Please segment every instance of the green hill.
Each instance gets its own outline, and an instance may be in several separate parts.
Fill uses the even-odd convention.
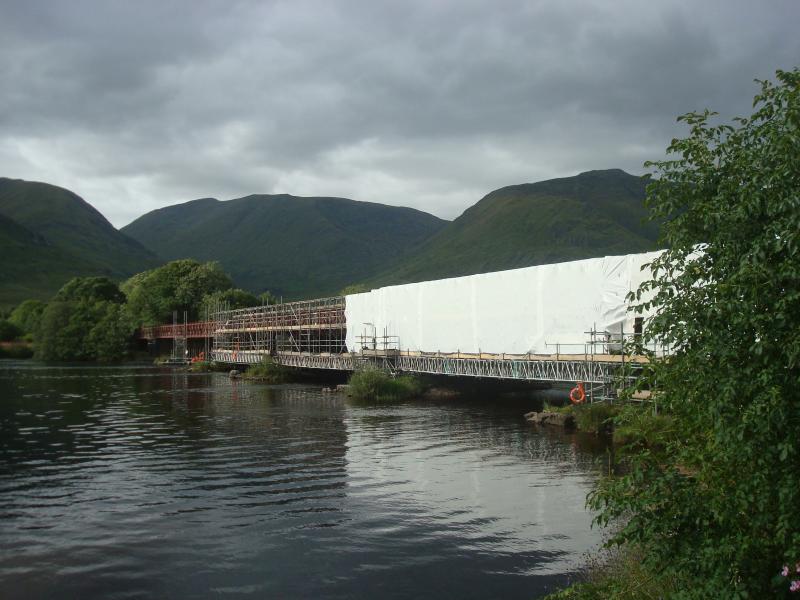
[[[338,198],[298,197],[287,195],[253,195],[225,202],[207,198],[152,211],[124,227],[122,231],[165,259],[191,258],[218,261],[238,285],[255,292],[269,290],[286,298],[312,297],[336,293],[348,284],[371,277],[401,259],[445,225],[445,221],[417,210]]]
[[[652,224],[645,224],[646,210],[643,205],[647,181],[615,169],[588,172],[572,177],[505,187],[490,193],[430,239],[400,264],[367,281],[374,286],[419,281],[608,255],[647,251],[655,248],[659,230]]]
[[[98,211],[72,192],[49,184],[0,178],[0,246],[3,250],[0,260],[0,306],[9,306],[28,298],[47,299],[72,277],[79,275],[105,275],[120,279],[158,264],[158,258],[138,243],[117,231]]]

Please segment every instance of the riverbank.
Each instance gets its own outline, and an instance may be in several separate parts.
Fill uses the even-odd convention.
[[[34,354],[33,345],[31,342],[23,341],[11,341],[9,342],[0,342],[0,359],[27,359],[32,358]]]

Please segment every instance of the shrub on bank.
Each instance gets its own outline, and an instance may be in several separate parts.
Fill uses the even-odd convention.
[[[25,359],[32,358],[34,353],[31,343],[6,343],[4,344],[0,344],[0,358],[13,359]]]
[[[190,364],[188,371],[193,372],[204,373],[211,372],[222,372],[228,369],[226,366],[221,364],[214,361],[198,361]]]
[[[566,404],[562,406],[553,406],[549,404],[545,404],[544,411],[549,412],[572,415],[575,420],[575,424],[578,430],[590,433],[608,433],[613,429],[614,419],[619,411],[619,405],[601,402],[576,405],[572,404]]]
[[[276,384],[281,383],[287,383],[290,379],[291,373],[287,368],[273,361],[272,357],[265,357],[261,363],[249,367],[242,376],[243,378]]]
[[[613,428],[614,418],[618,412],[618,405],[605,402],[599,402],[595,403],[585,404],[575,406],[574,415],[578,429],[582,431],[593,433],[605,433],[610,432]]]
[[[9,320],[0,319],[0,342],[8,342],[19,339],[24,333],[19,327]]]
[[[582,582],[576,583],[565,589],[548,595],[544,600],[594,600],[610,598],[617,600],[631,600],[664,598],[673,593],[677,582],[666,581],[657,574],[645,569],[641,562],[641,552],[632,545],[621,548],[607,549],[601,554],[592,555]]]
[[[616,418],[613,439],[615,446],[624,452],[637,452],[648,448],[652,452],[659,452],[666,448],[667,444],[674,440],[677,434],[677,430],[674,418],[670,415],[663,413],[656,413],[650,404],[635,405],[631,404],[623,408]]]
[[[401,400],[420,395],[422,391],[422,387],[418,379],[407,375],[394,377],[384,371],[374,368],[367,368],[354,373],[349,380],[349,393],[351,397],[360,400],[376,400],[380,401],[393,400]]]

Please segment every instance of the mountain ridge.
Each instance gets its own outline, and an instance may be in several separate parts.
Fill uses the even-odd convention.
[[[232,200],[200,199],[151,211],[121,229],[166,260],[193,258],[200,260],[218,260],[238,285],[259,292],[267,290],[291,298],[334,294],[353,281],[374,274],[406,253],[445,224],[444,220],[419,210],[335,197],[310,197],[285,194],[253,194]]]
[[[365,281],[370,286],[396,284],[500,270],[614,254],[624,254],[655,249],[658,238],[658,226],[646,222],[647,212],[644,206],[646,179],[631,175],[619,169],[585,171],[575,176],[507,186],[492,191],[466,210],[446,227],[427,241],[401,264]]]
[[[0,263],[0,280],[4,282],[0,294],[0,304],[7,306],[28,298],[47,299],[72,277],[80,275],[105,275],[118,280],[158,264],[158,258],[136,241],[117,231],[98,210],[72,191],[51,184],[2,177],[0,181],[0,214],[3,223],[2,234],[3,259]],[[24,240],[23,230],[32,234]]]

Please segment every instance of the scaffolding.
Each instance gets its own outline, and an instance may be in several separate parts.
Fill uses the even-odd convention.
[[[355,335],[356,351],[348,351],[346,344],[348,326],[345,319],[345,297],[338,296],[321,299],[268,305],[232,310],[224,302],[212,307],[203,328],[213,334],[213,345],[206,355],[219,362],[231,364],[256,364],[271,356],[279,364],[296,368],[353,371],[368,367],[375,367],[394,373],[421,373],[467,377],[561,383],[582,382],[586,387],[587,402],[612,401],[625,389],[633,385],[650,358],[666,356],[670,351],[665,348],[641,348],[642,318],[636,318],[633,332],[624,331],[621,323],[618,331],[598,330],[596,325],[586,332],[582,342],[545,344],[547,351],[541,354],[494,354],[482,352],[434,352],[402,350],[399,338],[388,334],[385,327],[379,332],[373,323],[353,323],[349,326],[360,335]],[[635,346],[643,353],[631,353]]]
[[[214,324],[213,339],[213,355],[226,362],[239,362],[239,354],[255,357],[274,356],[283,353],[308,353],[320,355],[345,353],[346,323],[344,313],[345,300],[343,296],[269,305],[232,310],[222,303],[215,307],[212,317]]]

